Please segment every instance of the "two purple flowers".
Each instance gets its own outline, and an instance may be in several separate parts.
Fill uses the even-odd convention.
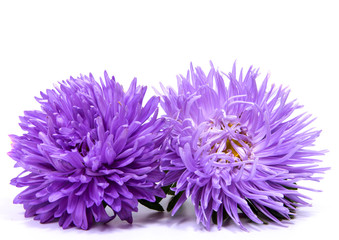
[[[27,188],[14,199],[14,203],[24,204],[26,217],[33,217],[43,223],[58,221],[63,228],[74,226],[87,230],[94,222],[108,222],[117,216],[122,220],[132,223],[132,212],[137,211],[139,203],[156,210],[163,210],[160,201],[168,195],[173,195],[166,209],[174,213],[190,198],[194,206],[197,220],[209,230],[213,221],[220,230],[225,220],[230,219],[244,229],[240,215],[244,215],[254,223],[262,223],[268,220],[283,224],[295,214],[297,207],[306,206],[308,197],[300,193],[298,189],[312,190],[299,184],[300,181],[309,180],[317,181],[321,178],[314,175],[327,170],[318,166],[318,157],[326,152],[312,149],[320,131],[307,127],[313,120],[309,114],[295,112],[303,106],[288,100],[289,90],[282,87],[268,86],[268,75],[259,87],[257,83],[258,70],[251,68],[245,73],[241,70],[237,76],[235,64],[230,74],[222,74],[211,65],[211,69],[207,75],[198,67],[193,69],[192,65],[186,76],[178,76],[178,89],[162,87],[162,92],[143,103],[146,87],[138,86],[135,78],[127,91],[105,72],[104,78],[97,83],[91,75],[62,81],[54,90],[48,90],[36,99],[41,105],[41,110],[23,112],[20,125],[25,132],[22,136],[11,135],[12,149],[9,154],[24,171],[10,182],[14,185]],[[159,102],[165,112],[164,116],[158,117]]]

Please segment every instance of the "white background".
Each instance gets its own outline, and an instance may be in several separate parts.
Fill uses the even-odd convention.
[[[338,109],[339,17],[336,1],[201,1],[69,1],[12,1],[0,2],[0,177],[0,234],[11,239],[73,239],[78,236],[84,239],[187,239],[282,239],[317,239],[322,238],[337,239],[338,231],[338,160],[339,152]],[[193,210],[188,203],[183,212],[172,218],[167,213],[157,214],[142,208],[134,216],[135,223],[131,225],[115,220],[106,226],[97,226],[87,231],[75,229],[63,230],[56,223],[44,224],[25,218],[22,205],[12,205],[12,199],[20,190],[8,184],[21,170],[13,168],[14,162],[6,154],[10,149],[9,133],[21,134],[18,124],[18,117],[25,110],[35,109],[39,107],[34,98],[42,90],[53,87],[55,82],[91,72],[98,78],[106,70],[126,87],[134,77],[138,78],[139,84],[158,87],[160,81],[175,87],[177,74],[185,74],[191,61],[196,66],[201,66],[208,72],[210,59],[222,71],[229,72],[235,59],[239,67],[247,68],[251,65],[261,68],[262,78],[267,72],[271,72],[271,83],[282,84],[292,89],[292,98],[296,97],[313,115],[318,117],[313,126],[324,131],[316,144],[318,149],[330,149],[322,165],[333,167],[324,175],[325,179],[310,186],[324,190],[320,193],[309,193],[313,198],[313,207],[300,209],[297,216],[287,228],[270,225],[246,224],[250,232],[243,232],[233,224],[228,224],[219,232],[215,227],[209,232],[196,224]],[[149,95],[153,94],[153,90],[149,88]]]

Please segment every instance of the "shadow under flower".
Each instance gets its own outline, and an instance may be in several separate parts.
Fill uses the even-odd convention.
[[[67,228],[66,231],[74,232],[72,231],[82,232],[87,234],[106,233],[118,232],[128,230],[155,227],[175,228],[177,230],[182,231],[186,231],[188,230],[198,232],[200,231],[205,232],[209,232],[201,224],[197,224],[193,205],[190,201],[186,201],[173,217],[168,211],[160,212],[155,212],[148,209],[146,207],[140,206],[138,212],[133,213],[133,223],[131,224],[116,218],[110,222],[104,224],[100,223],[94,223],[92,227],[87,231],[83,231],[73,227]],[[243,214],[239,212],[239,216],[245,228],[250,232],[259,232],[269,230],[278,230],[283,228],[283,226],[277,224],[272,221],[267,221],[263,224],[258,224],[251,221]],[[33,220],[33,218],[24,218],[24,224],[30,227],[44,229],[47,231],[61,230],[61,228],[56,221],[49,223],[41,224],[37,221]],[[282,222],[286,225],[284,226],[292,225],[297,221],[303,220],[312,216],[312,211],[303,208],[297,210],[296,216],[290,221],[287,220]],[[222,225],[221,231],[227,231],[233,233],[245,232],[229,218]],[[219,231],[216,225],[212,225],[209,231],[211,232],[215,232]]]

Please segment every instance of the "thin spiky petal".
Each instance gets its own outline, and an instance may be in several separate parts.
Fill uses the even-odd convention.
[[[92,75],[73,78],[62,82],[52,90],[48,90],[36,99],[41,105],[41,110],[26,111],[21,118],[20,126],[26,132],[21,136],[12,135],[12,149],[9,154],[16,162],[16,166],[24,169],[24,173],[13,179],[11,183],[18,187],[27,187],[15,198],[14,203],[23,204],[26,211],[25,216],[31,217],[43,223],[58,220],[60,225],[64,228],[74,225],[79,228],[88,229],[93,222],[107,222],[118,216],[123,220],[132,222],[132,211],[137,211],[138,200],[155,201],[155,196],[164,197],[164,193],[160,188],[156,188],[156,184],[163,176],[159,169],[159,162],[164,134],[163,128],[164,120],[157,118],[159,97],[152,97],[144,106],[142,102],[147,88],[138,86],[135,78],[126,93],[123,87],[106,73],[99,83],[95,81]],[[114,215],[109,215],[106,211],[107,207],[112,209]]]
[[[165,112],[165,116],[171,123],[172,130],[166,141],[166,153],[161,162],[161,169],[167,174],[162,181],[162,185],[172,185],[175,194],[184,193],[173,208],[174,213],[190,196],[195,208],[197,219],[209,230],[214,214],[218,228],[221,228],[223,220],[229,217],[244,230],[238,211],[242,212],[255,223],[262,223],[260,216],[264,215],[271,220],[282,224],[281,219],[289,219],[294,213],[296,207],[309,205],[304,199],[308,197],[296,191],[303,186],[298,183],[304,180],[319,180],[314,174],[322,173],[327,169],[318,167],[318,157],[326,152],[313,150],[312,146],[321,132],[308,127],[313,121],[311,115],[297,112],[302,106],[295,101],[288,101],[289,89],[282,87],[268,86],[268,75],[261,85],[257,85],[258,70],[252,67],[244,74],[242,69],[238,77],[235,63],[230,74],[221,74],[211,65],[211,70],[207,75],[198,67],[194,69],[192,65],[186,77],[178,76],[178,92],[171,88],[164,88],[161,105]]]

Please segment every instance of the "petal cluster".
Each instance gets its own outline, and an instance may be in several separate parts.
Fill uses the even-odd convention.
[[[288,101],[289,90],[281,86],[268,85],[268,76],[265,77],[261,84],[257,84],[258,70],[251,68],[245,73],[241,70],[237,76],[235,63],[232,71],[228,74],[221,74],[211,65],[211,69],[207,75],[199,68],[193,69],[192,65],[186,76],[178,76],[178,90],[162,87],[163,92],[161,105],[170,124],[171,132],[166,141],[166,152],[161,161],[161,169],[167,174],[162,181],[163,186],[172,186],[177,201],[172,211],[173,215],[189,197],[195,207],[197,222],[201,222],[206,228],[210,228],[213,219],[220,229],[225,219],[229,218],[245,230],[239,214],[245,215],[254,222],[261,223],[267,218],[282,225],[281,219],[290,219],[295,213],[295,209],[300,206],[306,206],[308,197],[300,193],[297,189],[307,189],[298,182],[306,180],[318,181],[317,173],[322,173],[326,170],[317,165],[319,155],[323,155],[325,151],[316,151],[311,148],[321,132],[308,127],[313,120],[310,114],[297,112],[303,107],[294,100]]]
[[[24,169],[23,173],[11,181],[14,186],[27,188],[15,198],[14,202],[22,204],[26,210],[25,215],[36,219],[43,223],[57,220],[62,227],[66,228],[73,225],[83,229],[88,229],[93,222],[108,222],[117,215],[120,219],[132,222],[132,211],[137,211],[138,200],[155,201],[155,196],[164,197],[164,193],[160,188],[156,188],[156,183],[162,179],[163,173],[159,169],[159,160],[162,152],[161,147],[165,135],[163,129],[164,119],[157,119],[159,98],[153,96],[144,106],[143,103],[146,87],[139,87],[135,78],[127,91],[105,72],[104,79],[100,79],[100,83],[96,82],[92,75],[73,78],[62,82],[52,90],[48,90],[36,99],[41,105],[41,110],[23,112],[20,125],[25,132],[22,136],[11,135],[12,149],[9,154],[16,162],[16,166]]]

